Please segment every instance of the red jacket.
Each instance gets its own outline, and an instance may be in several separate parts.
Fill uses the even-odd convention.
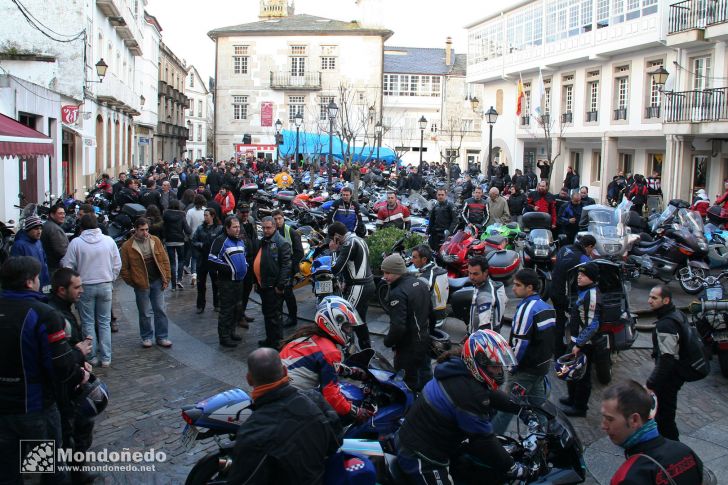
[[[552,226],[556,226],[557,217],[556,214],[556,204],[553,195],[547,192],[542,194],[536,190],[531,192],[528,197],[527,204],[528,206],[532,206],[534,211],[547,213],[551,215],[552,222]]]
[[[408,208],[400,203],[397,203],[394,209],[389,209],[386,204],[378,210],[376,223],[378,227],[382,228],[391,226],[408,230],[410,227],[410,212]]]
[[[228,215],[233,213],[235,209],[235,199],[232,193],[229,190],[224,198],[219,192],[214,198],[214,201],[220,205],[223,215]]]
[[[716,205],[722,205],[724,209],[728,209],[728,189],[723,195],[716,200]]]

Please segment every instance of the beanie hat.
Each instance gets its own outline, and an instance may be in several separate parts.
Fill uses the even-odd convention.
[[[407,270],[403,258],[398,254],[393,254],[388,256],[382,261],[381,268],[382,272],[386,272],[392,274],[403,275],[407,273]]]
[[[39,226],[42,226],[42,221],[40,217],[36,215],[32,215],[27,217],[24,219],[24,230],[26,230],[27,231]]]
[[[597,282],[599,279],[599,273],[600,273],[599,269],[598,264],[591,262],[579,266],[578,272],[583,273],[593,282]]]

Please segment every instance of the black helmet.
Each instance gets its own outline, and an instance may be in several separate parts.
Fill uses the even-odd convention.
[[[439,329],[435,329],[430,333],[431,341],[430,351],[432,358],[437,359],[441,355],[450,350],[452,346],[449,334]]]
[[[108,404],[109,398],[109,394],[107,386],[93,374],[91,374],[88,381],[81,385],[76,401],[80,414],[85,417],[91,419],[103,412]]]
[[[725,217],[728,212],[724,213],[722,206],[718,205],[712,205],[707,211],[707,219],[712,223],[719,226],[728,222],[728,218]]]
[[[576,355],[572,354],[567,354],[563,355],[556,360],[554,364],[554,369],[558,378],[567,381],[579,381],[585,376],[587,368],[587,359],[583,352]]]

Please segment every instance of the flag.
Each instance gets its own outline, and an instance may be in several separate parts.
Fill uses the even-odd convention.
[[[544,98],[545,94],[545,90],[543,78],[541,73],[539,70],[539,76],[538,80],[532,90],[531,101],[531,116],[541,119],[540,118],[543,114],[543,109],[542,105]]]
[[[517,104],[516,113],[519,118],[522,114],[523,108],[524,92],[522,79],[519,79],[517,86]]]

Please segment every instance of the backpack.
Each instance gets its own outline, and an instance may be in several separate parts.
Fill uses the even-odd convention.
[[[449,293],[449,287],[448,274],[446,270],[437,266],[432,269],[429,280],[422,277],[420,279],[427,284],[431,295],[431,307],[433,312],[443,313],[446,310]]]
[[[680,312],[675,312],[668,317],[679,324],[680,330],[679,358],[678,363],[678,371],[682,378],[687,382],[692,382],[700,380],[709,375],[710,371],[710,363],[705,358],[703,350],[703,343],[699,333],[696,327],[688,322],[685,316]]]
[[[538,180],[536,176],[533,172],[529,172],[526,176],[527,182],[527,188],[530,190],[534,190],[537,188]]]

